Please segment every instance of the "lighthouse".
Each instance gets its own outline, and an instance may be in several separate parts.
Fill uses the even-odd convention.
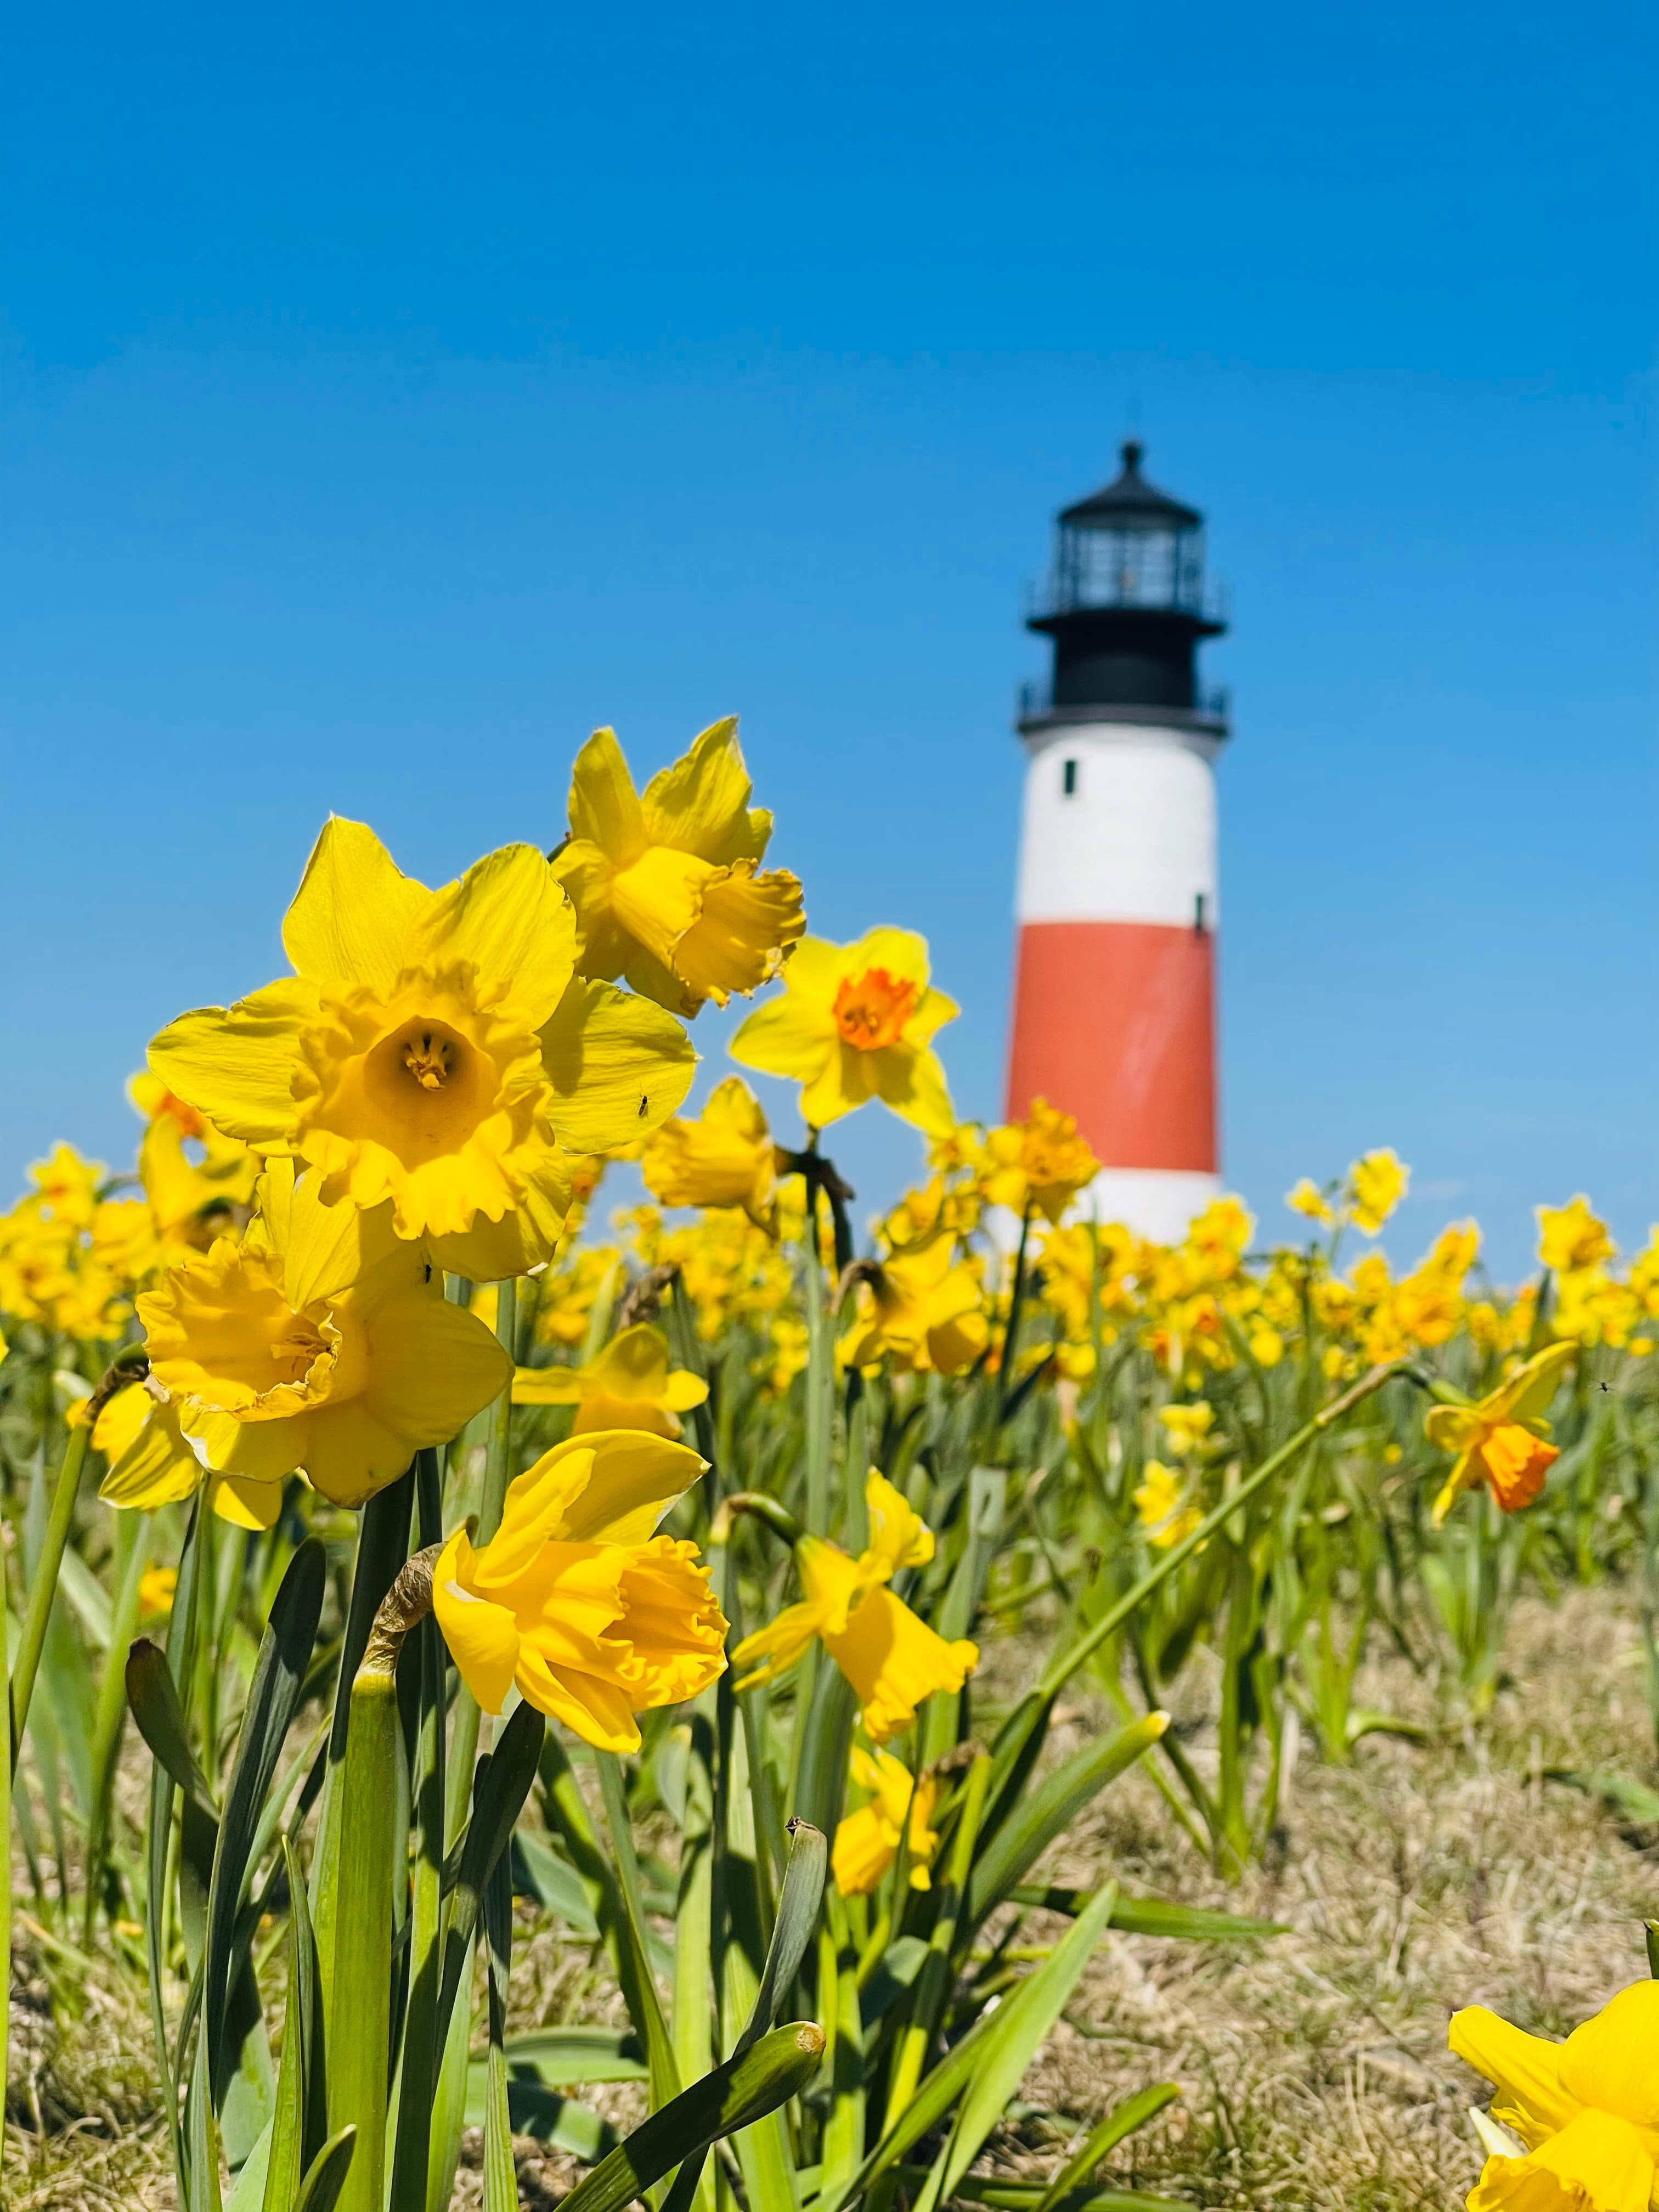
[[[1213,764],[1228,733],[1225,696],[1200,691],[1198,646],[1225,631],[1224,611],[1205,588],[1201,514],[1158,489],[1141,473],[1143,447],[1128,441],[1116,479],[1059,514],[1051,572],[1033,593],[1026,627],[1053,641],[1051,679],[1024,690],[1017,726],[1027,755],[1017,889],[1018,948],[1007,1091],[1009,1117],[1023,1119],[1037,1097],[1073,1115],[1103,1166],[1079,1208],[1163,1241],[1175,1240],[1219,1188],[1216,1058],[1217,809]]]

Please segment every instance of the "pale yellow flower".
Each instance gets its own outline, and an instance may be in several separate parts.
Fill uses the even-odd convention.
[[[1006,1206],[1022,1216],[1030,1205],[1056,1227],[1076,1195],[1099,1172],[1099,1164],[1086,1142],[1078,1134],[1075,1118],[1050,1107],[1046,1099],[1035,1098],[1024,1122],[992,1129],[986,1141],[988,1167],[981,1185],[986,1202]]]
[[[1538,1255],[1542,1265],[1559,1273],[1585,1267],[1613,1256],[1618,1249],[1609,1237],[1606,1224],[1592,1213],[1586,1196],[1578,1193],[1565,1206],[1555,1208],[1540,1206],[1535,1209],[1540,1229]]]
[[[710,1094],[700,1118],[672,1118],[649,1141],[641,1158],[641,1175],[653,1194],[665,1206],[738,1207],[760,1226],[770,1227],[777,1156],[762,1107],[740,1077],[724,1079]]]
[[[1376,1235],[1407,1193],[1411,1172],[1390,1147],[1370,1152],[1352,1164],[1348,1172],[1347,1186],[1352,1223],[1367,1235]]]
[[[680,1415],[706,1401],[708,1384],[688,1370],[671,1370],[666,1346],[659,1332],[641,1323],[619,1332],[589,1365],[518,1368],[514,1379],[513,1402],[516,1405],[574,1405],[577,1410],[571,1433],[626,1429],[644,1431],[672,1439],[681,1434]]]
[[[1304,1176],[1285,1197],[1285,1206],[1302,1216],[1322,1225],[1329,1225],[1335,1218],[1326,1196],[1310,1179]]]

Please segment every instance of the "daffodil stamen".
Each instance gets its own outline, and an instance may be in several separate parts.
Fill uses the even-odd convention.
[[[402,1054],[404,1064],[423,1090],[429,1091],[438,1089],[449,1079],[457,1054],[453,1042],[441,1034],[428,1030],[404,1041]]]

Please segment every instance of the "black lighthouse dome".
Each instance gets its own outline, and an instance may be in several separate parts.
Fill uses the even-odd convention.
[[[1198,644],[1226,630],[1224,609],[1204,585],[1203,515],[1158,488],[1140,474],[1144,447],[1132,439],[1121,447],[1121,472],[1112,482],[1060,512],[1051,573],[1033,594],[1026,627],[1054,639],[1053,684],[1043,698],[1025,695],[1020,721],[1022,732],[1054,722],[1138,721],[1192,728],[1218,738],[1226,735],[1224,696],[1200,697],[1195,665]]]

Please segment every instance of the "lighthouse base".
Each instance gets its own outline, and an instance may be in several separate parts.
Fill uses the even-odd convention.
[[[1181,1242],[1193,1219],[1220,1194],[1222,1182],[1215,1173],[1191,1170],[1103,1168],[1074,1203],[1071,1218],[1122,1224],[1141,1237],[1165,1244]]]

